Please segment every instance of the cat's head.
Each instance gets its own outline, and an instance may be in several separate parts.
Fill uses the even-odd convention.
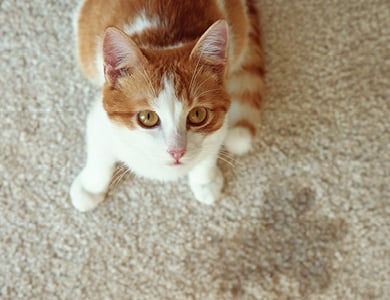
[[[162,49],[142,49],[129,37],[118,29],[110,28],[106,30],[103,45],[104,68],[106,81],[103,90],[103,105],[113,125],[114,134],[117,141],[121,158],[138,174],[146,177],[164,180],[174,179],[185,174],[201,161],[218,152],[226,131],[226,115],[230,105],[230,101],[225,89],[224,81],[227,57],[227,26],[225,21],[217,21],[205,32],[199,40],[186,43],[178,47]]]

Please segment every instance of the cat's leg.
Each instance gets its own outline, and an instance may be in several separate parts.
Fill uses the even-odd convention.
[[[220,195],[223,185],[224,180],[222,173],[216,164],[218,154],[216,153],[213,155],[211,155],[206,159],[197,165],[189,174],[189,185],[197,200],[205,204],[211,205],[217,200]]]
[[[87,160],[84,168],[73,182],[70,190],[70,194],[73,206],[80,211],[85,212],[93,209],[104,200],[106,194],[114,171],[116,161],[109,147],[109,141],[104,133],[103,123],[101,120],[101,115],[96,107],[91,112],[88,118],[86,136],[87,148]]]

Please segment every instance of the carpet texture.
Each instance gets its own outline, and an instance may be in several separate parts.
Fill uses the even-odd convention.
[[[85,121],[88,108],[99,91],[81,75],[75,60],[72,15],[78,1],[20,1],[2,0],[0,4],[0,127],[0,299],[354,299],[390,299],[390,4],[388,0],[260,1],[267,72],[267,89],[259,137],[252,153],[220,164],[226,178],[224,197],[211,208],[195,201],[184,179],[176,183],[163,184],[128,176],[121,178],[121,168],[106,201],[91,213],[80,214],[71,205],[68,193],[71,182],[85,161],[84,143]]]

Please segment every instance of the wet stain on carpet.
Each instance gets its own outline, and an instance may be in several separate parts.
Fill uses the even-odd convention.
[[[319,201],[314,190],[308,187],[280,184],[272,187],[265,194],[257,225],[250,229],[241,230],[232,238],[217,238],[205,246],[203,256],[189,259],[198,266],[203,265],[213,273],[213,278],[220,282],[220,288],[221,298],[238,299],[250,297],[250,290],[259,287],[279,299],[290,299],[295,296],[304,299],[310,295],[324,292],[337,275],[337,271],[333,263],[334,258],[347,232],[347,225],[342,219],[332,219],[322,213],[318,207]]]

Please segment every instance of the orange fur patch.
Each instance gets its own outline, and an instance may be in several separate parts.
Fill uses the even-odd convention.
[[[253,107],[253,109],[261,110],[262,98],[262,92],[260,91],[253,92],[249,91],[244,91],[242,92],[236,93],[232,93],[231,95],[234,99],[243,103],[248,104]]]
[[[238,122],[233,126],[236,127],[242,127],[248,129],[252,136],[255,136],[256,134],[256,127],[252,124],[249,122],[245,120],[242,120]]]
[[[209,110],[208,119],[203,126],[194,128],[188,127],[189,130],[193,130],[198,132],[209,133],[216,131],[223,125],[224,118],[230,106],[230,100],[228,95],[225,90],[223,80],[213,72],[212,67],[208,66],[198,66],[198,72],[196,78],[194,76],[197,60],[189,59],[189,55],[192,48],[192,43],[186,46],[178,49],[160,50],[145,50],[143,51],[148,63],[141,66],[136,70],[124,77],[119,79],[117,84],[113,86],[109,83],[106,83],[103,90],[103,99],[104,107],[111,119],[130,128],[135,128],[137,121],[137,115],[139,111],[151,109],[150,101],[157,97],[162,89],[161,82],[161,78],[173,76],[174,87],[179,101],[183,102],[185,108],[188,112],[193,108],[197,106],[204,106]]]
[[[132,40],[140,47],[148,62],[141,66],[145,69],[134,70],[119,80],[115,86],[106,83],[103,89],[103,104],[110,118],[117,123],[134,129],[137,123],[137,113],[141,110],[150,109],[150,102],[161,90],[161,78],[172,73],[178,99],[184,103],[184,107],[189,110],[199,104],[209,109],[209,120],[200,128],[188,128],[192,130],[207,133],[215,131],[221,127],[230,105],[230,97],[251,106],[256,110],[260,110],[264,87],[264,69],[258,13],[254,0],[239,1],[223,0],[175,0],[157,1],[131,0],[85,0],[81,8],[78,20],[78,55],[82,69],[88,78],[95,80],[99,77],[96,61],[98,43],[107,27],[115,27],[122,30],[142,14],[148,19],[158,18],[160,25],[131,35]],[[206,64],[199,63],[197,59],[190,59],[191,51],[200,37],[218,19],[225,19],[229,25],[229,54],[226,69],[225,78],[216,75],[212,68]],[[239,77],[241,71],[259,79],[260,85],[256,90],[243,88],[229,95],[225,88],[225,79]],[[174,48],[170,47],[181,42],[183,47]]]

